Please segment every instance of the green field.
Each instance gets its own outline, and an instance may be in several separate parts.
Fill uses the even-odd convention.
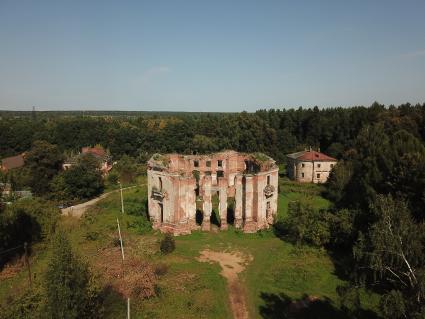
[[[252,261],[240,275],[249,308],[250,318],[278,318],[275,312],[281,312],[284,303],[309,295],[318,297],[326,301],[328,307],[325,314],[332,315],[338,308],[336,287],[345,282],[336,276],[333,262],[325,250],[306,247],[302,248],[297,247],[276,237],[272,231],[262,231],[256,234],[244,234],[230,227],[228,231],[218,232],[195,232],[191,235],[176,237],[176,251],[164,257],[159,251],[159,245],[162,235],[152,231],[142,222],[144,217],[120,214],[120,206],[119,193],[114,193],[94,207],[80,220],[64,216],[61,223],[68,233],[76,251],[91,264],[94,272],[98,272],[101,281],[102,273],[98,265],[120,261],[103,260],[102,251],[113,248],[117,237],[117,216],[120,220],[127,257],[136,256],[154,265],[167,264],[168,271],[158,278],[157,296],[146,300],[132,300],[132,318],[232,318],[228,298],[226,281],[220,274],[220,265],[199,262],[196,258],[203,249],[237,251],[253,257]],[[321,188],[316,185],[302,185],[281,179],[279,199],[279,219],[285,219],[289,202],[298,200],[308,202],[318,208],[325,208],[330,204],[320,196]],[[6,300],[9,295],[17,294],[27,285],[25,272],[21,271],[17,276],[0,282],[0,300]],[[115,318],[124,317],[126,306],[125,300],[112,290],[107,293],[106,318]],[[143,204],[146,198],[146,185],[124,191],[125,202],[128,207]],[[34,271],[41,275],[47,264],[48,254],[40,244],[32,261]],[[365,308],[375,308],[378,297],[363,292],[362,303]],[[37,276],[36,283],[41,283],[41,276]],[[103,279],[104,286],[109,283]]]

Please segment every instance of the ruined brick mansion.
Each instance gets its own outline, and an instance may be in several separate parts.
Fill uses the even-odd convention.
[[[273,222],[277,212],[278,184],[278,168],[274,160],[261,153],[246,154],[233,151],[226,151],[218,153],[206,155],[155,154],[148,162],[148,199],[149,213],[154,228],[177,235],[188,234],[193,230],[200,229],[208,232],[211,228],[211,223],[215,222],[222,229],[227,229],[229,223],[233,223],[236,228],[240,228],[245,232],[252,232],[269,227]]]

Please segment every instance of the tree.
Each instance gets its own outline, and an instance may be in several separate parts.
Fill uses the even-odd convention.
[[[316,246],[322,246],[328,243],[330,239],[330,231],[327,211],[317,211],[310,206],[297,201],[289,204],[288,211],[288,216],[285,222],[285,227],[290,238],[300,244],[308,244]]]
[[[51,188],[56,198],[65,200],[82,199],[91,198],[101,193],[105,187],[101,173],[97,168],[93,169],[92,165],[86,165],[80,163],[62,172],[53,179]]]
[[[97,290],[93,288],[93,279],[86,264],[81,261],[72,251],[70,243],[63,232],[59,232],[53,241],[52,254],[46,274],[47,314],[49,318],[71,319],[78,318],[102,318],[102,308],[101,299]]]
[[[406,202],[394,198],[390,195],[379,195],[372,208],[377,220],[368,233],[360,237],[354,249],[354,256],[358,264],[358,269],[366,269],[370,271],[370,277],[367,271],[361,271],[361,275],[369,281],[381,281],[386,292],[382,298],[381,303],[382,309],[388,318],[412,318],[420,314],[425,315],[425,309],[421,308],[425,301],[425,251],[424,247],[425,237],[425,225],[421,223],[416,223],[412,218]],[[401,304],[397,313],[393,313],[391,304]]]
[[[160,249],[163,254],[168,254],[174,251],[175,249],[175,241],[172,235],[168,233],[167,233],[160,243]]]
[[[35,141],[31,149],[26,156],[25,162],[29,169],[31,177],[30,184],[33,192],[40,195],[46,194],[49,190],[50,183],[53,178],[61,169],[63,158],[62,154],[56,145],[53,145],[45,141]]]
[[[325,194],[327,198],[338,205],[341,205],[346,195],[345,190],[346,192],[346,187],[350,181],[352,177],[353,173],[353,166],[351,162],[347,161],[340,161],[332,170],[326,184],[326,190]]]
[[[55,230],[57,222],[60,216],[60,211],[52,204],[41,199],[33,199],[29,200],[20,200],[6,207],[2,213],[0,210],[0,251],[6,250],[17,247],[20,249],[14,250],[7,254],[0,255],[0,268],[11,258],[18,254],[23,253],[22,245],[25,242],[31,243],[40,241],[45,239],[49,239]]]
[[[81,155],[78,159],[78,160],[77,164],[82,167],[89,171],[95,171],[100,169],[101,164],[101,160],[93,155],[93,154],[88,153],[86,154],[81,154]]]
[[[138,173],[138,168],[135,159],[127,155],[124,155],[117,163],[114,167],[114,171],[118,172],[120,182],[125,183],[129,183],[133,182]]]

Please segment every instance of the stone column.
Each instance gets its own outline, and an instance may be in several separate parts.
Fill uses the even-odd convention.
[[[147,173],[148,177],[148,207],[149,217],[152,222],[152,225],[154,229],[158,229],[161,225],[160,224],[160,211],[159,206],[157,201],[153,199],[152,190],[155,184],[153,179],[157,176],[150,170],[149,169]]]
[[[187,213],[189,220],[188,222],[190,230],[194,230],[198,228],[196,224],[196,193],[195,195],[196,182],[195,178],[193,178],[188,180],[188,183],[186,187],[186,192],[187,206],[186,204]]]
[[[236,176],[235,187],[236,191],[235,192],[235,212],[234,210],[235,218],[235,227],[239,229],[240,227],[241,229],[243,221],[242,218],[242,195],[243,197],[242,191],[243,193],[242,184],[242,178],[241,174]]]
[[[222,177],[220,178],[219,179],[219,212],[221,223],[220,221],[221,226],[221,230],[226,230],[228,229],[227,220],[227,187],[228,189],[227,183],[227,179],[223,177]]]
[[[210,226],[210,220],[212,211],[211,192],[211,186],[212,180],[211,176],[205,176],[204,183],[203,204],[203,220],[202,225],[201,227],[203,231],[210,231],[211,227]]]
[[[252,217],[253,209],[253,177],[250,175],[246,175],[245,196],[245,211],[244,232],[250,233],[255,232],[256,232],[256,224],[254,220],[253,222],[253,215]]]

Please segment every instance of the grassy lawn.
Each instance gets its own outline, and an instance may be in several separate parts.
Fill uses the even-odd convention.
[[[143,217],[121,214],[119,193],[113,193],[90,209],[86,217],[80,220],[70,217],[64,217],[61,223],[69,235],[75,250],[92,265],[107,263],[120,262],[119,258],[105,260],[101,252],[114,246],[117,238],[117,217],[119,218],[127,257],[136,256],[154,265],[167,264],[168,271],[158,279],[158,296],[145,300],[132,300],[132,318],[232,318],[228,298],[226,280],[219,274],[220,269],[219,265],[200,262],[196,259],[202,249],[239,251],[254,258],[240,275],[247,296],[250,318],[271,318],[264,315],[270,310],[270,299],[283,294],[289,298],[297,299],[306,294],[328,299],[337,308],[336,286],[345,283],[336,276],[334,266],[326,251],[312,248],[298,248],[277,238],[272,231],[263,231],[256,234],[244,234],[230,227],[228,231],[215,233],[195,232],[191,235],[176,237],[176,251],[164,257],[159,251],[159,245],[162,235],[151,230],[142,222]],[[286,217],[288,202],[298,200],[305,201],[318,208],[326,208],[330,203],[320,196],[321,186],[315,185],[302,185],[281,179],[280,183],[279,206],[279,219]],[[106,318],[124,317],[126,306],[125,300],[111,290],[107,295]],[[139,206],[145,203],[147,190],[145,185],[124,191],[124,199],[127,206]],[[0,282],[0,299],[5,301],[5,297],[16,285],[25,286],[26,273],[22,271],[12,279]],[[33,262],[35,271],[41,275],[47,264],[46,250],[40,250]],[[373,308],[376,304],[376,297],[363,293],[362,302],[366,308]],[[102,279],[102,271],[94,265],[93,269]]]

